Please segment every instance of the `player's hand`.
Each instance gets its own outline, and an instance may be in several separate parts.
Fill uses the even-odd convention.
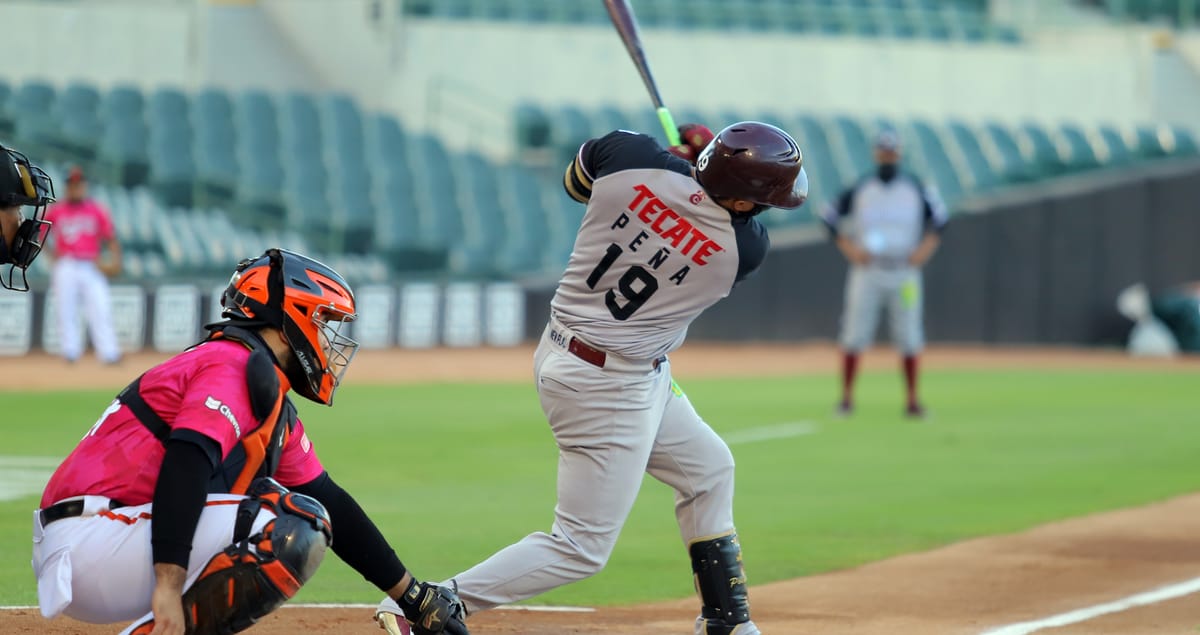
[[[465,624],[465,606],[452,588],[416,581],[414,578],[408,588],[396,602],[403,611],[412,628],[413,635],[435,635],[441,633],[452,635],[470,635]]]
[[[846,257],[852,264],[861,265],[866,265],[870,263],[871,259],[870,253],[863,249],[856,246],[851,246],[846,252]]]
[[[155,563],[156,580],[152,598],[152,607],[155,623],[150,635],[184,635],[186,627],[182,601],[183,584],[186,578],[186,570],[176,565],[161,563]]]
[[[122,269],[121,262],[117,259],[112,257],[106,257],[98,261],[97,266],[101,273],[111,279],[121,274]]]
[[[709,128],[701,124],[694,124],[690,123],[679,126],[678,130],[681,141],[680,145],[668,147],[668,152],[693,164],[701,152],[713,139],[714,135]]]

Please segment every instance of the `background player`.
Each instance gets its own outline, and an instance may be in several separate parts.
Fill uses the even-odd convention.
[[[101,361],[107,364],[119,362],[121,355],[113,323],[108,278],[120,272],[121,250],[109,212],[100,203],[89,197],[85,175],[79,167],[73,167],[68,174],[66,199],[50,208],[46,218],[58,227],[53,239],[54,265],[52,285],[58,313],[58,322],[62,356],[70,362],[78,360],[83,352],[83,342],[77,327],[79,316],[79,300],[83,301],[83,315],[89,327],[93,344]]]
[[[47,205],[53,202],[55,195],[52,181],[40,168],[33,166],[23,154],[0,145],[0,286],[12,290],[29,291],[25,272],[39,254],[50,228],[50,224],[44,220]],[[21,206],[33,206],[32,218],[24,219],[22,213]],[[19,285],[15,278],[18,269],[22,274]]]
[[[924,345],[922,317],[923,299],[921,269],[935,251],[948,218],[946,209],[934,189],[925,187],[911,175],[900,171],[901,152],[898,134],[891,130],[883,130],[875,138],[874,151],[877,168],[840,195],[835,204],[823,210],[821,216],[837,246],[851,265],[846,281],[840,341],[843,348],[842,367],[842,397],[838,405],[839,415],[850,415],[854,406],[853,391],[860,355],[873,341],[881,311],[886,305],[894,344],[900,349],[906,386],[905,415],[919,419],[926,414],[917,392],[918,357]]]
[[[467,633],[455,617],[462,609],[452,592],[413,579],[369,517],[323,468],[287,394],[289,389],[317,403],[330,404],[358,345],[340,332],[355,316],[354,294],[339,274],[317,261],[284,250],[268,250],[262,257],[241,262],[222,298],[224,321],[210,325],[206,341],[147,371],[121,392],[51,477],[35,515],[33,560],[41,612],[48,618],[61,614],[96,624],[138,620],[125,633],[238,632],[288,600],[316,569],[335,530],[334,553],[405,608],[416,633]]]
[[[675,489],[677,522],[691,558],[702,606],[696,625],[696,634],[747,635],[759,633],[750,616],[742,559],[733,520],[734,460],[726,443],[702,420],[672,377],[667,354],[683,344],[689,324],[762,263],[769,244],[766,230],[753,216],[769,207],[798,208],[805,200],[808,188],[799,147],[785,131],[759,122],[742,122],[725,128],[698,155],[695,167],[664,150],[650,137],[621,130],[584,143],[565,173],[564,184],[569,196],[588,205],[568,264],[551,304],[551,317],[534,357],[537,391],[559,449],[557,503],[552,531],[533,533],[452,579],[470,613],[522,600],[598,573],[608,560],[646,472]],[[385,600],[377,617],[385,620],[394,607]]]

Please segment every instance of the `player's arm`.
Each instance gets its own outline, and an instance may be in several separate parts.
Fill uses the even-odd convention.
[[[315,498],[325,506],[337,536],[331,547],[336,555],[395,601],[403,609],[408,620],[415,623],[434,618],[444,624],[450,619],[461,620],[463,609],[456,596],[448,590],[415,579],[408,571],[377,527],[353,497],[336,483],[326,471],[307,483],[292,487],[292,491]]]
[[[221,447],[216,441],[192,430],[176,430],[168,439],[152,503],[151,544],[155,575],[155,585],[152,597],[152,607],[155,617],[155,634],[183,634],[185,625],[182,601],[193,537],[207,498],[207,487],[221,456]]]
[[[856,243],[840,231],[841,220],[853,210],[853,198],[856,190],[854,186],[843,191],[834,202],[825,204],[818,213],[818,217],[828,231],[831,239],[849,263],[856,264],[867,264],[870,259],[869,254]]]
[[[912,266],[920,267],[927,263],[940,245],[942,233],[948,221],[948,212],[936,189],[931,186],[923,189],[924,221],[924,229],[922,239],[909,258],[909,262]]]
[[[102,241],[102,254],[106,253],[99,264],[102,273],[111,278],[119,275],[122,269],[122,250],[120,242],[117,237],[113,224],[107,210],[103,210]]]
[[[574,200],[585,204],[589,201],[594,181],[608,175],[622,170],[645,168],[666,169],[687,175],[691,175],[691,166],[688,162],[673,155],[659,145],[653,138],[643,134],[618,130],[599,138],[589,140],[582,145],[567,168],[564,177],[564,189]]]

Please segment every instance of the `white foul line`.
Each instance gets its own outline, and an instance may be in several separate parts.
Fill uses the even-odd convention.
[[[760,441],[781,439],[816,433],[818,427],[814,422],[806,421],[800,421],[757,427],[734,431],[724,435],[725,442],[730,445],[756,442]]]
[[[1188,595],[1200,591],[1200,577],[1183,582],[1177,583],[1110,602],[1080,609],[1038,620],[1008,625],[985,631],[980,635],[1026,635],[1042,629],[1063,626],[1085,621],[1102,615],[1120,612],[1134,607],[1143,606]]]

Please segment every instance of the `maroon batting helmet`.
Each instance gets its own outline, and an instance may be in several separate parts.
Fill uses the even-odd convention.
[[[759,122],[747,121],[733,124],[722,130],[702,152],[696,162],[696,178],[710,196],[746,200],[761,205],[789,209],[801,206],[807,197],[808,181],[803,168],[803,157],[797,143],[784,131],[774,126]]]

